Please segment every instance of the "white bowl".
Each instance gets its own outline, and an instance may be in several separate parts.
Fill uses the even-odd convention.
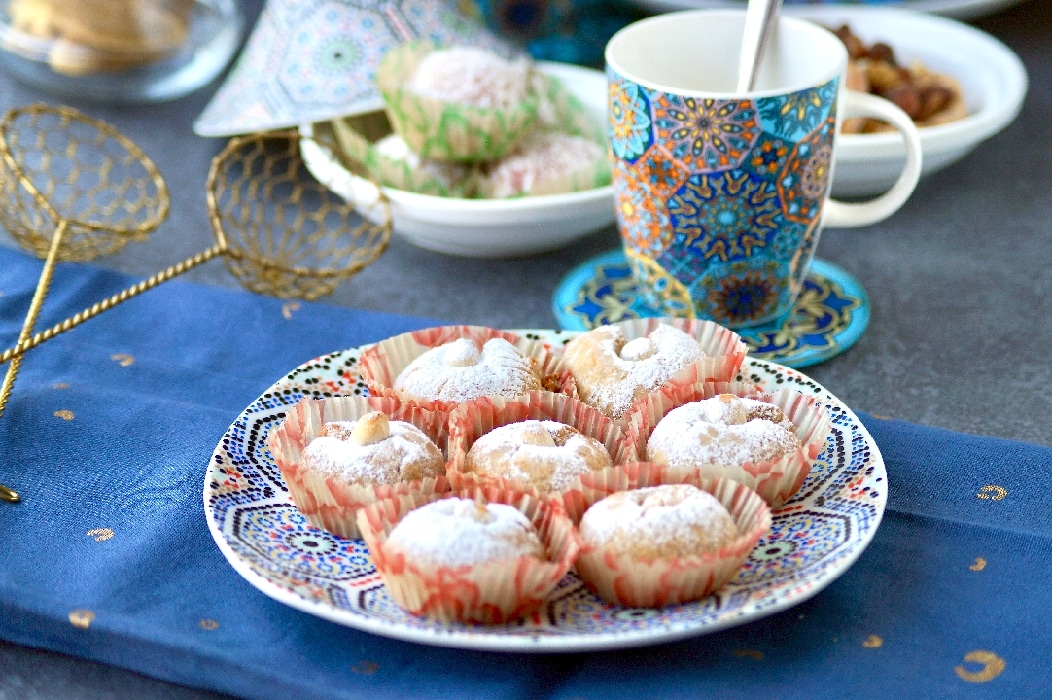
[[[1020,2],[1022,0],[884,0],[890,4],[895,4],[903,9],[965,19],[972,18],[988,14]],[[690,9],[713,8],[742,8],[746,6],[746,0],[635,0],[635,4],[648,11],[657,13]],[[868,0],[786,0],[784,7],[785,11],[795,13],[801,8],[805,9],[814,4],[841,2],[846,5],[859,4]]]
[[[1028,88],[1028,78],[1021,60],[1002,43],[984,32],[952,19],[885,7],[824,6],[820,7],[793,7],[792,13],[834,28],[845,23],[867,44],[882,40],[893,48],[898,62],[906,66],[917,60],[930,70],[956,78],[961,84],[969,114],[964,119],[919,129],[923,155],[922,177],[945,168],[969,153],[982,142],[999,132],[1017,116]],[[871,195],[889,190],[905,163],[905,146],[897,133],[845,134],[838,141],[834,167],[833,196]]]
[[[387,187],[381,188],[389,200],[396,233],[422,248],[453,255],[482,258],[514,257],[554,250],[595,231],[612,225],[615,220],[613,191],[611,185],[587,191],[506,199],[465,199],[419,194]],[[348,200],[357,203],[362,213],[375,222],[385,221],[385,214],[377,203],[377,188],[369,181],[352,173],[336,160],[326,147],[308,138],[301,140],[301,151],[306,166],[319,181]],[[601,123],[606,120],[606,79],[602,72],[566,64],[539,62],[541,70],[560,79]],[[302,125],[299,132],[308,137],[314,134],[314,125]]]

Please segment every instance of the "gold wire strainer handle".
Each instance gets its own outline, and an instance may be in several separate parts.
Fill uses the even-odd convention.
[[[45,263],[17,341],[19,345],[25,342],[31,334],[44,300],[48,292],[58,252],[68,224],[62,220],[55,230]],[[0,388],[0,416],[2,416],[9,398],[21,364],[22,356],[20,355],[12,359]],[[0,499],[13,503],[20,502],[20,495],[16,491],[0,483]]]
[[[128,300],[180,275],[197,266],[226,253],[225,248],[218,244],[211,248],[195,255],[125,289],[60,322],[49,328],[19,341],[16,345],[0,353],[0,364],[19,358],[29,350]]]
[[[16,347],[22,346],[29,338],[37,319],[45,297],[48,293],[59,248],[68,224],[63,220],[54,232],[52,242],[26,316],[19,334]],[[22,356],[21,352],[11,360],[0,390],[0,416],[2,416],[12,390],[14,382],[20,367]]]
[[[70,108],[39,104],[9,110],[0,121],[0,192],[6,201],[0,212],[3,225],[21,246],[39,255],[46,250],[44,265],[15,347],[23,347],[30,338],[50,286],[57,260],[83,260],[120,249],[129,240],[144,239],[168,214],[168,192],[153,162],[133,143],[113,127]],[[20,368],[22,353],[13,356],[0,389],[0,417],[4,413]],[[21,499],[16,491],[0,484],[0,499],[16,503]]]
[[[291,130],[233,138],[212,162],[206,186],[206,199],[216,244],[92,306],[33,336],[32,330],[50,283],[51,271],[58,256],[65,226],[56,229],[30,311],[15,346],[0,354],[0,363],[11,361],[0,395],[0,417],[7,401],[23,355],[26,351],[84,322],[215,257],[223,256],[232,274],[248,289],[277,296],[313,299],[333,291],[339,283],[375,261],[388,247],[393,224],[389,201],[382,193],[379,201],[385,221],[376,225],[363,218],[358,226],[348,227],[348,217],[358,214],[353,202],[334,207],[326,200],[314,216],[288,224],[284,212],[278,211],[279,231],[267,221],[263,209],[248,200],[281,194],[294,206],[306,210],[308,202],[316,206],[318,192],[294,180],[295,165],[274,168],[274,161],[290,160],[293,147],[298,157],[301,135]],[[261,148],[261,140],[287,138],[290,147],[276,156]],[[18,493],[0,483],[0,499],[18,503]],[[325,228],[333,209],[341,225],[335,232]],[[328,189],[315,182],[323,191],[334,197]]]

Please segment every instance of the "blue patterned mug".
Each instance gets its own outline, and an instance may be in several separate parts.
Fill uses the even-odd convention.
[[[781,16],[768,45],[753,91],[736,93],[738,63],[745,11],[698,10],[659,15],[633,23],[616,33],[606,46],[609,124],[617,214],[623,246],[645,300],[663,314],[710,319],[734,328],[772,321],[790,311],[806,275],[823,226],[847,227],[871,225],[892,215],[910,196],[920,176],[921,148],[918,133],[909,117],[891,102],[844,88],[848,52],[830,31],[805,20]],[[905,138],[908,159],[893,189],[868,202],[847,203],[829,199],[838,129],[843,117],[875,117],[893,125]]]

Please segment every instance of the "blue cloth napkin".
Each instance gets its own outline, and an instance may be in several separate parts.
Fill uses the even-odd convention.
[[[175,280],[36,348],[27,355],[6,414],[0,420],[0,481],[23,492],[22,504],[0,504],[0,638],[101,661],[174,682],[254,698],[592,698],[1041,697],[1052,690],[1050,589],[1052,492],[1046,488],[1052,450],[1034,445],[970,436],[862,415],[884,457],[889,475],[889,505],[877,536],[852,568],[815,597],[785,612],[726,631],[653,647],[608,652],[548,655],[493,653],[421,646],[345,628],[284,606],[256,590],[230,567],[207,531],[201,496],[206,465],[217,441],[240,412],[274,381],[311,357],[436,323],[431,320],[278,300]],[[128,285],[129,278],[86,265],[60,265],[39,326],[43,328]],[[34,258],[0,247],[0,342],[13,346],[41,266]]]

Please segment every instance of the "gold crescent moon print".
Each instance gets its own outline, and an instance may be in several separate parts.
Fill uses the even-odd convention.
[[[964,659],[966,663],[981,666],[978,671],[970,671],[962,665],[955,667],[956,674],[963,680],[973,683],[980,683],[992,681],[1003,672],[1006,666],[1006,662],[993,652],[982,650],[975,650],[965,655]]]

